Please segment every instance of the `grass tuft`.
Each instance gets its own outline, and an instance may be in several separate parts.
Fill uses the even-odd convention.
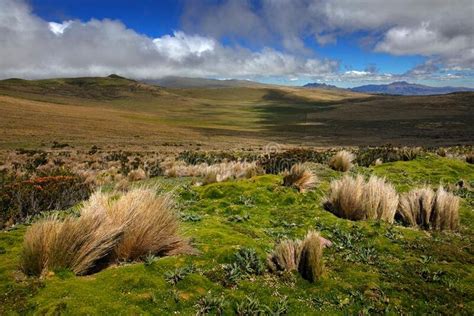
[[[459,227],[459,198],[448,192],[441,186],[435,191],[428,187],[415,189],[402,195],[397,212],[397,217],[406,225],[415,227],[419,227],[426,230],[430,229],[437,230],[457,230]]]
[[[302,277],[307,280],[311,282],[315,282],[320,279],[323,273],[324,266],[323,261],[323,244],[319,233],[314,231],[310,231],[302,242],[301,245],[301,252],[299,257],[298,270]]]
[[[172,207],[172,201],[168,195],[156,196],[154,191],[147,189],[134,189],[123,195],[118,199],[113,201],[109,195],[99,192],[95,193],[85,204],[80,213],[80,217],[69,217],[62,221],[56,218],[50,218],[32,225],[27,231],[25,236],[21,264],[21,269],[28,275],[41,275],[48,271],[59,269],[68,269],[79,275],[85,274],[99,270],[114,260],[132,261],[137,260],[145,260],[149,255],[163,256],[195,252],[187,240],[178,234],[179,220]]]
[[[384,179],[372,176],[366,182],[361,174],[355,177],[345,175],[342,179],[332,181],[330,185],[330,192],[324,204],[325,208],[339,217],[354,220],[380,220],[393,223],[398,203],[398,195],[392,185],[384,181]]]
[[[330,167],[335,170],[344,172],[348,171],[353,167],[353,163],[352,162],[355,158],[355,156],[351,153],[345,150],[343,150],[338,152],[330,159],[329,164]]]
[[[305,192],[312,189],[316,186],[317,177],[308,169],[304,165],[300,164],[295,164],[285,176],[283,180],[284,186],[293,187],[297,189],[301,192]]]

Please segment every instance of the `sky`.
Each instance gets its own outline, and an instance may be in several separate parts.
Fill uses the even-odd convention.
[[[28,79],[87,76],[104,76],[113,73],[136,79],[156,79],[168,76],[201,77],[222,79],[233,78],[292,85],[302,85],[309,82],[328,83],[343,87],[404,81],[440,86],[474,86],[474,0],[274,0],[131,0],[0,0],[0,78],[16,77]]]

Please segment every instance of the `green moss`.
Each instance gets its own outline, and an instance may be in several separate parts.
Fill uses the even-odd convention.
[[[236,305],[250,297],[257,298],[261,304],[273,308],[286,297],[290,315],[308,314],[407,313],[473,314],[474,265],[472,199],[469,195],[463,199],[461,212],[462,229],[460,234],[446,233],[429,233],[415,229],[371,221],[355,222],[338,218],[322,208],[321,203],[332,179],[340,177],[341,173],[331,171],[321,165],[315,167],[320,183],[315,191],[301,194],[292,189],[281,187],[281,176],[267,175],[245,180],[194,187],[189,186],[190,179],[173,179],[157,178],[147,181],[147,185],[159,186],[163,190],[176,190],[181,212],[200,216],[200,221],[184,221],[183,232],[191,238],[200,255],[159,258],[148,265],[142,263],[126,264],[110,267],[96,274],[84,277],[73,276],[67,271],[58,271],[41,281],[19,278],[18,263],[25,226],[9,231],[0,232],[0,247],[6,252],[0,255],[0,292],[5,293],[2,297],[0,313],[77,314],[170,314],[178,310],[183,315],[195,315],[197,301],[203,296],[224,297],[224,312],[231,315]],[[243,276],[234,288],[224,282],[223,265],[232,263],[239,248],[254,248],[262,261],[279,238],[302,238],[309,229],[316,229],[333,242],[334,246],[325,250],[325,271],[321,280],[313,284],[303,279],[296,273],[279,276],[270,274]],[[435,186],[440,182],[454,185],[459,179],[474,181],[474,167],[461,161],[442,158],[429,157],[407,162],[397,162],[369,168],[358,168],[364,173],[387,177],[401,192],[425,183]],[[167,272],[192,265],[193,270],[173,285],[164,278]],[[231,215],[249,215],[245,221],[229,221]]]

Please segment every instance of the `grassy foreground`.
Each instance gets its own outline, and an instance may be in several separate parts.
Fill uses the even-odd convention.
[[[116,265],[90,276],[77,277],[68,271],[57,271],[43,279],[26,278],[17,270],[25,226],[19,226],[13,230],[0,232],[0,314],[173,314],[193,315],[208,306],[212,311],[213,303],[222,302],[224,314],[233,314],[237,308],[256,311],[263,310],[276,314],[285,310],[291,315],[314,314],[401,313],[470,314],[474,314],[474,194],[467,189],[456,191],[463,199],[461,205],[461,229],[459,233],[434,233],[377,222],[354,222],[338,218],[322,208],[322,201],[332,179],[338,178],[343,174],[316,163],[312,167],[320,180],[315,191],[303,194],[281,185],[282,176],[267,175],[245,180],[213,184],[201,187],[190,186],[190,179],[167,179],[159,177],[148,180],[143,185],[160,185],[162,189],[175,191],[184,223],[184,233],[193,239],[194,245],[202,254],[195,256],[181,256],[150,259],[144,263]],[[267,273],[260,275],[242,275],[234,284],[230,284],[223,265],[235,262],[235,253],[241,248],[254,248],[263,263],[266,255],[280,238],[302,238],[309,229],[319,230],[323,236],[335,244],[324,253],[326,271],[322,279],[313,285],[296,274],[278,276]],[[425,183],[435,187],[439,184],[453,185],[462,179],[467,185],[474,186],[474,166],[461,161],[444,158],[427,157],[407,162],[396,162],[368,168],[357,167],[353,172],[383,176],[393,183],[400,193]]]

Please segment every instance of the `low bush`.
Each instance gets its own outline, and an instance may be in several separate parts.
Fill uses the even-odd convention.
[[[316,186],[316,182],[317,178],[312,172],[301,164],[295,164],[290,170],[284,177],[283,182],[284,186],[293,187],[297,189],[301,192],[305,192],[312,189]]]
[[[151,255],[162,256],[194,252],[187,239],[180,236],[178,232],[179,225],[178,218],[173,210],[169,196],[156,196],[152,190],[136,189],[125,194],[116,200],[112,200],[110,196],[98,192],[91,197],[81,210],[79,217],[68,217],[63,221],[53,217],[33,224],[26,232],[21,260],[21,269],[28,275],[41,275],[49,271],[59,269],[68,269],[79,275],[95,272],[118,260],[130,261],[135,260],[142,260]]]
[[[367,182],[360,174],[354,178],[348,175],[339,180],[331,181],[329,194],[324,203],[324,207],[339,217],[354,220],[380,220],[393,223],[399,199],[394,187],[383,179],[371,176]]]
[[[287,150],[287,151],[264,154],[258,159],[258,165],[263,169],[266,174],[278,174],[282,172],[287,171],[291,169],[293,165],[308,162],[322,163],[326,163],[332,153],[331,151],[323,151],[321,152],[308,149],[300,148],[295,149]]]
[[[347,151],[343,150],[338,152],[330,159],[329,164],[330,167],[335,170],[344,172],[349,171],[352,167],[353,166],[352,162],[355,158],[355,156],[351,153]]]
[[[424,150],[419,147],[401,147],[401,148],[390,146],[382,146],[380,147],[370,147],[360,148],[357,152],[357,157],[355,161],[358,165],[367,167],[375,163],[379,159],[384,162],[404,161],[408,161],[413,160],[419,157],[423,154]]]
[[[20,222],[31,216],[38,214],[45,211],[66,209],[89,197],[91,190],[90,186],[86,183],[84,178],[73,174],[64,175],[37,177],[27,180],[12,179],[6,184],[1,186],[0,191],[0,227]]]
[[[457,230],[459,227],[459,198],[452,194],[446,191],[441,185],[436,192],[430,188],[421,188],[410,191],[401,195],[399,206],[397,212],[397,218],[403,223],[408,226],[418,227],[423,229],[444,230]]]

